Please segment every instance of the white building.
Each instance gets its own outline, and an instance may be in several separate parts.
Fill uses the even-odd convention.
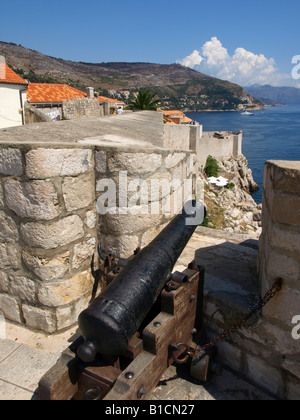
[[[26,91],[28,83],[19,76],[4,63],[0,63],[1,68],[0,71],[0,129],[23,125],[25,121],[24,110],[24,105],[27,99]]]

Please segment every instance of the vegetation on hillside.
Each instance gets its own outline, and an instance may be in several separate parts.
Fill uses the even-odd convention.
[[[258,101],[250,97],[250,104],[245,101],[246,94],[241,86],[212,77],[178,64],[165,65],[149,63],[94,63],[74,62],[47,56],[39,52],[25,48],[20,45],[0,41],[0,54],[5,56],[7,63],[19,74],[31,82],[46,83],[65,83],[84,91],[87,86],[93,86],[101,95],[114,97],[114,93],[104,94],[104,92],[115,90],[115,98],[119,98],[119,91],[129,91],[132,95],[141,89],[151,91],[152,95],[157,95],[161,100],[161,107],[165,109],[177,109],[185,111],[218,110],[235,110],[240,105],[263,105]]]
[[[152,110],[156,111],[161,101],[160,99],[155,99],[155,94],[152,94],[150,90],[140,90],[138,93],[137,97],[133,100],[130,101],[127,108],[131,110]]]

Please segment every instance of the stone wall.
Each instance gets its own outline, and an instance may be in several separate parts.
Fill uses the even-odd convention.
[[[37,123],[44,122],[51,122],[51,118],[46,115],[42,111],[35,107],[30,105],[29,103],[25,103],[25,124]]]
[[[89,98],[75,98],[68,101],[62,101],[62,117],[68,120],[84,118],[93,117],[99,117],[104,115],[103,111],[103,107],[102,107],[97,99]]]
[[[281,348],[282,348],[280,370],[285,375],[287,387],[290,395],[296,395],[300,400],[300,341],[292,338],[292,330],[297,327],[293,321],[298,315],[298,325],[300,321],[300,273],[299,269],[300,263],[300,162],[269,161],[265,164],[263,206],[263,231],[260,241],[260,249],[258,263],[261,292],[262,296],[270,288],[275,279],[282,278],[284,283],[282,291],[263,311],[264,317],[269,323],[270,327],[282,341]]]
[[[198,151],[198,159],[200,165],[205,166],[207,158],[210,155],[217,159],[222,160],[227,159],[233,157],[237,157],[242,155],[242,133],[238,134],[234,134],[230,132],[220,132],[225,138],[221,139],[214,137],[215,132],[203,132],[203,134],[199,140]]]
[[[50,146],[20,145],[16,146],[2,145],[0,150],[0,309],[7,319],[47,333],[54,333],[75,324],[79,314],[86,306],[91,295],[93,284],[90,267],[92,256],[99,241],[103,249],[109,250],[118,256],[129,257],[137,247],[147,245],[175,213],[171,204],[169,215],[161,213],[163,194],[146,197],[142,206],[136,201],[128,214],[97,214],[97,200],[103,193],[99,186],[99,181],[108,180],[115,183],[118,198],[122,187],[128,190],[128,200],[132,202],[132,195],[138,192],[138,186],[142,179],[149,188],[163,180],[171,181],[175,179],[180,181],[171,191],[172,197],[179,191],[184,179],[191,179],[197,172],[195,156],[190,152],[169,151],[161,149],[141,149],[122,151],[120,147],[75,146],[54,144]],[[127,172],[126,184],[119,177],[120,171]],[[150,214],[151,205],[156,206],[157,214]],[[145,207],[149,208],[149,214],[145,213]]]
[[[51,333],[65,328],[75,323],[79,312],[85,307],[92,285],[90,270],[90,258],[95,249],[97,236],[95,205],[94,176],[92,151],[87,149],[70,150],[66,149],[2,148],[0,150],[1,203],[0,220],[1,227],[0,242],[0,307],[6,318],[18,323],[24,323],[29,327]]]
[[[117,205],[123,214],[118,211],[114,214],[108,214],[100,216],[100,242],[103,249],[113,251],[117,256],[127,257],[131,256],[136,248],[145,246],[156,237],[161,230],[183,206],[184,201],[182,193],[184,193],[183,185],[185,180],[193,180],[193,192],[195,191],[196,177],[198,170],[196,155],[192,152],[168,151],[162,150],[158,151],[144,150],[139,152],[127,151],[110,151],[96,150],[96,184],[97,198],[102,195],[99,191],[99,182],[104,179],[109,179],[114,181],[117,193]],[[124,193],[127,189],[129,207],[124,208],[120,196],[124,197]],[[177,199],[180,208],[176,207]]]

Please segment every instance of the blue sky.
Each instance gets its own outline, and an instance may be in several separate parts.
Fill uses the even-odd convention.
[[[0,40],[19,44],[51,56],[77,61],[97,62],[120,61],[129,61],[152,62],[164,64],[179,62],[200,71],[245,85],[257,82],[300,87],[300,80],[292,80],[292,58],[296,55],[300,55],[300,29],[299,25],[300,7],[300,0],[252,0],[248,2],[240,0],[214,1],[189,0],[185,1],[139,0],[84,0],[40,2],[36,0],[19,1],[12,0],[1,5],[0,26]]]

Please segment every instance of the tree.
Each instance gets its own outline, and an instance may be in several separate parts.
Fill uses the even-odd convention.
[[[128,109],[133,110],[152,110],[156,111],[158,107],[158,104],[162,101],[159,99],[154,99],[155,95],[154,96],[150,90],[140,90],[135,100],[130,101],[128,105]]]
[[[207,159],[206,164],[204,171],[208,177],[218,177],[219,175],[220,168],[216,159],[209,155]]]

